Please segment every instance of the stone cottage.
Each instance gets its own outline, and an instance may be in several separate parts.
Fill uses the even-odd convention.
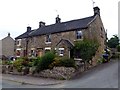
[[[87,39],[92,40],[96,40],[98,41],[100,46],[99,47],[99,51],[98,51],[100,54],[105,47],[106,36],[105,35],[105,31],[101,18],[100,14],[100,10],[99,7],[95,7],[93,8],[94,12],[94,15],[92,16],[86,17],[81,19],[73,20],[65,22],[61,22],[61,19],[58,15],[55,20],[55,24],[47,25],[46,26],[44,22],[39,22],[39,28],[32,30],[30,26],[27,27],[27,31],[19,36],[15,38],[15,47],[16,55],[17,57],[28,56],[41,56],[45,54],[46,52],[50,51],[55,50],[60,57],[65,56],[70,57],[71,53],[71,49],[74,45],[75,42],[80,40]]]
[[[2,55],[4,55],[6,57],[13,56],[14,54],[14,40],[10,35],[10,33],[7,34],[9,35],[1,40],[2,46]]]

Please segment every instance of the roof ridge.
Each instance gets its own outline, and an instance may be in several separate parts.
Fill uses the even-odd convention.
[[[90,22],[91,23],[95,18],[95,16],[88,16],[90,17],[86,17],[79,19],[72,20],[64,22],[59,23],[55,24],[57,23],[49,25],[42,27],[32,30],[32,33],[31,31],[27,33],[27,32],[24,33],[17,37],[16,36],[16,40],[18,38],[25,38],[31,36],[35,36],[47,34],[57,33],[61,32],[65,32],[77,29],[80,29],[87,28]]]
[[[84,17],[83,18],[70,20],[59,23],[50,24],[43,27],[43,28],[46,27],[58,24],[58,25],[61,24],[71,22],[79,20],[81,20],[89,18],[95,17],[93,14],[92,16]],[[41,28],[42,28],[42,27],[41,26]]]

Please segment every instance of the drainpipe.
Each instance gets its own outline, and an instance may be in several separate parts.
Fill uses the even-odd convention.
[[[25,57],[29,56],[28,55],[28,41],[29,41],[27,37],[26,39],[26,52]]]

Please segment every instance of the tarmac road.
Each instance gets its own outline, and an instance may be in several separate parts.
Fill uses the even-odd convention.
[[[43,86],[33,85],[27,85],[11,81],[5,80],[2,81],[2,84],[3,88],[10,88],[8,87],[15,88],[118,88],[118,61],[114,60],[111,61],[111,62],[100,65],[92,69],[85,72],[80,75],[76,76],[77,77],[71,80],[68,80],[60,84],[54,85]]]

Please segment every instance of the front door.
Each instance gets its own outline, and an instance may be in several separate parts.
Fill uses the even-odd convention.
[[[43,49],[37,49],[38,53],[37,51],[37,56],[40,57],[43,55]]]

